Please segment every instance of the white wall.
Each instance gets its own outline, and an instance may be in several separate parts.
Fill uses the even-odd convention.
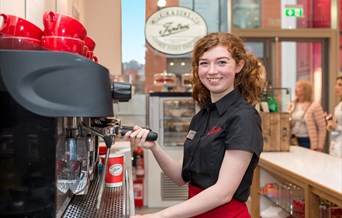
[[[0,12],[2,13],[6,13],[18,16],[25,18],[25,0],[9,0],[11,1],[5,0],[0,0]],[[0,20],[1,25],[2,24],[2,20]]]
[[[18,16],[26,19],[43,29],[42,17],[45,11],[50,10],[68,15],[76,18],[83,23],[87,30],[89,36],[95,40],[96,46],[94,53],[98,58],[100,64],[109,69],[110,75],[119,75],[122,73],[122,69],[121,22],[121,0],[36,0],[0,0],[0,13],[5,13]],[[2,18],[0,18],[0,26],[2,23]]]
[[[291,89],[291,100],[293,100],[295,96],[296,74],[297,76],[296,63],[297,59],[296,54],[294,51],[296,51],[296,43],[294,42],[281,42],[281,59],[282,57],[281,63],[285,63],[287,64],[282,64],[281,69],[282,74],[280,75],[282,76],[281,80],[282,82],[281,87],[286,87]],[[281,16],[281,27],[284,29],[292,29],[296,28],[296,18],[294,17],[286,17],[284,13],[282,13]],[[293,4],[293,5],[297,4],[297,0],[282,0],[281,3],[281,12],[285,11],[285,5],[288,4]]]
[[[121,34],[121,1],[115,0],[96,0],[98,1],[90,0],[84,0],[84,22],[86,26],[88,31],[88,35],[93,38],[96,42],[96,47],[94,53],[99,58],[99,63],[109,69],[111,75],[118,75],[122,73],[122,50],[121,41],[122,43]]]
[[[42,19],[44,12],[48,10],[52,10],[55,11],[56,5],[56,0],[4,0],[0,0],[0,12],[2,13],[14,15],[28,20],[36,25],[42,29],[43,29],[43,24]],[[2,20],[0,20],[0,25],[2,24]]]

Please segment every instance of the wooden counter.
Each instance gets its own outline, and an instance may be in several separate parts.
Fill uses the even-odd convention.
[[[305,207],[305,218],[319,218],[319,209],[320,197],[342,207],[342,159],[334,157],[330,155],[297,146],[291,146],[289,152],[262,152],[258,166],[255,171],[253,181],[251,192],[251,214],[253,218],[257,218],[260,217],[260,197],[259,190],[261,186],[261,180],[265,179],[260,176],[263,171],[278,179],[290,182],[304,189]]]

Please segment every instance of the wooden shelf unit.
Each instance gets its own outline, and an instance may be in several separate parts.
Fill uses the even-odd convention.
[[[323,185],[304,176],[295,172],[286,169],[270,161],[261,158],[257,167],[255,171],[251,191],[251,214],[253,218],[260,218],[260,197],[262,197],[259,192],[261,185],[260,180],[261,182],[261,171],[265,171],[276,178],[282,180],[287,181],[300,187],[304,189],[305,207],[305,218],[319,218],[319,211],[320,199],[322,198],[331,202],[335,204],[340,207],[342,207],[342,192],[337,191],[333,189]],[[341,184],[341,180],[337,182]],[[313,166],[307,166],[309,168]],[[339,177],[341,179],[341,173]]]

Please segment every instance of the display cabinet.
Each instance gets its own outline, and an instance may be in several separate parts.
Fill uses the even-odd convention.
[[[150,92],[148,109],[149,113],[149,128],[158,133],[158,142],[168,155],[177,161],[181,160],[183,152],[183,146],[191,119],[195,114],[197,110],[196,103],[192,98],[190,92],[157,92],[153,93]],[[170,180],[161,170],[158,164],[153,156],[150,152],[146,152],[146,177],[149,183],[145,185],[146,193],[144,201],[150,207],[167,207],[184,200],[187,198],[187,186],[179,187]]]
[[[315,151],[297,146],[290,146],[290,152],[266,152],[262,153],[259,163],[255,171],[253,181],[251,192],[251,209],[252,217],[259,218],[261,211],[271,204],[278,204],[282,202],[271,201],[274,195],[268,195],[266,199],[261,191],[268,184],[284,184],[289,187],[292,191],[278,199],[288,202],[288,205],[280,204],[285,210],[291,214],[293,210],[297,210],[302,208],[304,212],[303,217],[308,218],[317,218],[322,217],[320,208],[322,200],[330,202],[338,207],[342,208],[342,179],[341,175],[342,169],[342,159],[320,152]],[[303,202],[296,201],[301,194],[302,191]]]
[[[170,146],[183,146],[184,140],[188,131],[189,124],[195,112],[195,107],[193,99],[176,99],[170,100],[166,99],[162,101],[163,111],[163,118],[162,122],[164,129],[163,145],[167,147]]]
[[[192,98],[190,93],[186,92],[181,93],[175,92],[158,92],[154,93],[150,93],[149,100],[149,127],[155,131],[159,132],[159,136],[158,141],[162,146],[167,147],[172,147],[183,146],[191,119],[194,115],[196,111],[196,107],[195,102]]]

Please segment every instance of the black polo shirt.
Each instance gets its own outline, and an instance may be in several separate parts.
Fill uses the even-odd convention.
[[[243,150],[253,153],[253,157],[243,178],[234,196],[234,198],[240,201],[247,201],[250,192],[250,188],[252,181],[253,172],[258,162],[260,154],[263,148],[263,143],[260,117],[257,111],[251,105],[246,102],[237,89],[235,89],[215,103],[208,102],[193,118],[190,124],[187,138],[184,145],[184,154],[182,176],[184,180],[201,189],[205,189],[213,185],[217,182],[220,169],[224,156],[226,150]]]

